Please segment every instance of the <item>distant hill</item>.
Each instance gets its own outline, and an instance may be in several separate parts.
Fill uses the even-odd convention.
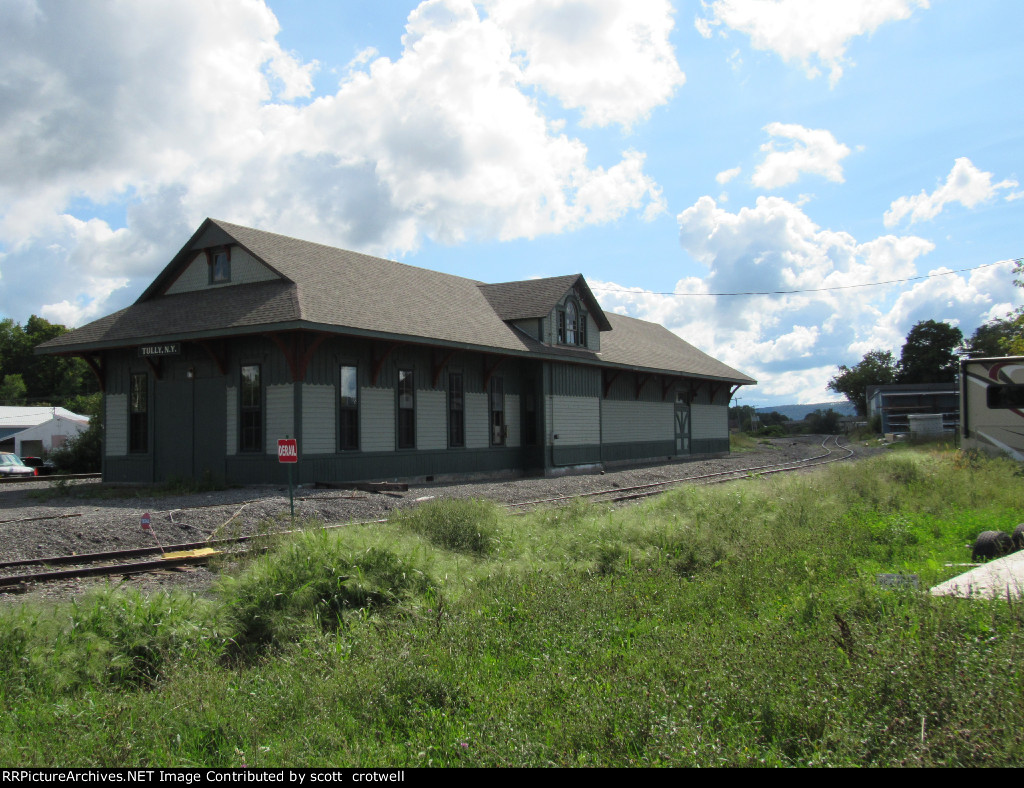
[[[755,409],[757,413],[764,413],[777,412],[795,421],[803,420],[808,414],[818,410],[827,410],[831,409],[842,416],[856,416],[856,408],[851,402],[841,401],[810,404],[800,404],[759,407]]]

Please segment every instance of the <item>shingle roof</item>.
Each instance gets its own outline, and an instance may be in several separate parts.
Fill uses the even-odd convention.
[[[614,330],[601,336],[601,360],[614,364],[642,368],[684,371],[688,374],[752,384],[757,381],[701,351],[661,325],[613,313],[606,314]]]
[[[587,305],[601,330],[608,331],[611,327],[581,274],[575,274],[557,277],[518,281],[495,284],[481,284],[480,288],[496,313],[505,321],[547,317],[570,289],[578,285],[583,292]]]
[[[747,383],[755,381],[699,351],[658,324],[603,313],[580,274],[493,285],[208,218],[134,305],[38,346],[43,352],[71,352],[139,344],[156,339],[197,337],[305,327],[399,338],[424,339],[459,346],[667,371]],[[162,293],[210,235],[234,240],[283,279],[168,295]],[[600,355],[585,349],[545,346],[505,321],[547,315],[569,289],[578,285],[602,330]]]

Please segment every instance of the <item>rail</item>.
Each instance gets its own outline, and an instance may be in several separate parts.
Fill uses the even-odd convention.
[[[70,569],[21,573],[0,577],[0,592],[26,589],[28,584],[81,577],[137,574],[205,563],[214,555],[173,555],[209,548],[227,548],[238,545],[243,546],[268,536],[280,536],[297,532],[289,530],[262,535],[252,535],[218,539],[212,538],[222,524],[205,541],[85,554],[22,559],[0,562],[0,570],[37,566],[74,566]],[[677,478],[624,488],[616,487],[576,494],[505,504],[506,508],[520,511],[525,507],[555,504],[572,500],[608,498],[609,503],[629,501],[660,494],[675,485],[690,484],[706,485],[796,471],[850,459],[856,454],[848,447],[840,445],[838,436],[828,436],[822,442],[823,453],[799,460],[760,465]],[[343,528],[350,525],[387,523],[387,518],[375,520],[322,526],[325,529]],[[121,562],[126,559],[154,556],[164,552],[166,559]],[[254,499],[250,501],[211,505],[229,507],[244,506],[262,499]],[[194,507],[182,507],[165,511],[173,512],[212,507],[205,505]],[[240,508],[228,521],[240,513]],[[246,552],[244,548],[233,553]]]

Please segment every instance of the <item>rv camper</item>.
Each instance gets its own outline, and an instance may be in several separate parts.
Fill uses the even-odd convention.
[[[1024,461],[1024,357],[962,359],[960,373],[961,425],[961,447],[965,449],[978,449],[993,453],[1005,453],[1019,461]]]

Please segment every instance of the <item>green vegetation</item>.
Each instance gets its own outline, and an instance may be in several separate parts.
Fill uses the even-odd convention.
[[[98,391],[97,380],[82,359],[48,355],[35,355],[35,346],[68,332],[65,326],[51,323],[33,314],[22,327],[8,317],[0,320],[0,402],[4,405],[48,404],[66,407],[76,413],[74,406],[78,396]]]
[[[206,471],[200,478],[186,478],[173,476],[161,484],[149,485],[134,484],[126,485],[58,479],[52,480],[46,488],[29,491],[28,496],[36,500],[47,501],[56,498],[72,498],[86,500],[102,500],[128,498],[153,498],[172,497],[223,490],[229,488],[222,480]]]
[[[6,608],[0,617],[0,762],[28,765],[657,765],[1017,765],[1024,755],[1024,672],[1021,661],[1024,602],[935,599],[923,590],[957,572],[943,564],[968,559],[967,544],[983,529],[1011,530],[1022,518],[1024,480],[1014,464],[918,448],[786,479],[772,477],[709,488],[683,488],[632,508],[577,503],[518,516],[482,502],[439,501],[395,516],[389,525],[309,531],[251,559],[207,598],[161,594],[146,598],[109,589],[60,609]],[[875,575],[881,573],[918,574],[922,591],[881,589]]]

